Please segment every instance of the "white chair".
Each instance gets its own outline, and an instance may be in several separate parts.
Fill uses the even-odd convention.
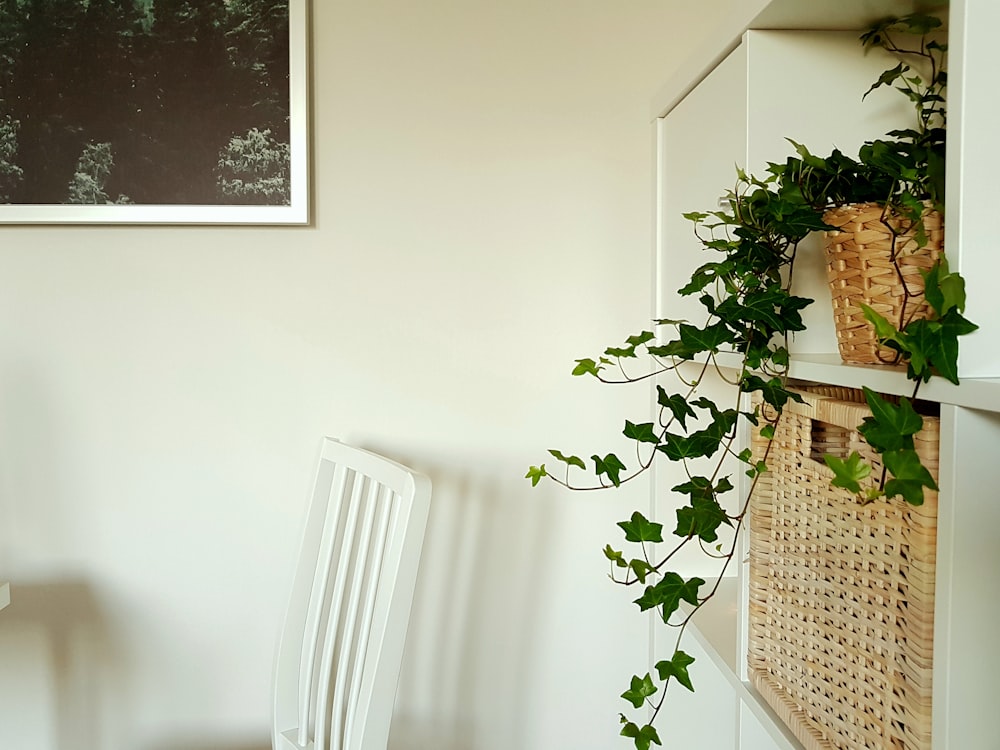
[[[379,455],[327,439],[323,443],[302,549],[276,660],[272,743],[275,750],[385,750],[430,500],[429,479]]]

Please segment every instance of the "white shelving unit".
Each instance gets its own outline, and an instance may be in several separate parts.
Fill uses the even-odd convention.
[[[1000,3],[995,0],[954,0],[950,3],[892,0],[747,0],[729,17],[713,38],[665,84],[653,100],[657,171],[656,292],[655,318],[691,318],[695,308],[674,293],[706,258],[681,213],[714,208],[720,195],[735,180],[735,165],[757,172],[769,161],[782,161],[791,150],[786,135],[820,153],[835,145],[850,155],[863,142],[913,119],[898,94],[862,103],[860,96],[886,62],[861,53],[857,32],[879,17],[919,11],[937,11],[947,20],[949,51],[948,215],[945,244],[951,264],[966,276],[969,301],[967,316],[982,327],[962,342],[959,387],[936,378],[921,388],[920,398],[940,402],[942,423],[936,607],[933,750],[1000,749],[1000,724],[995,717],[992,680],[1000,670],[1000,651],[992,646],[993,624],[1000,619],[1000,545],[996,541],[1000,512],[1000,317],[992,281],[1000,276],[1000,254],[991,223],[1000,155],[989,143],[1000,115],[992,76],[997,68],[992,36],[1000,25]],[[732,746],[741,750],[798,750],[799,746],[745,680],[744,594],[741,575],[723,581],[718,597],[694,619],[697,640],[727,680],[742,716]],[[805,314],[810,331],[792,343],[794,378],[857,388],[863,385],[888,393],[911,394],[913,387],[900,369],[842,364],[837,354],[820,254],[807,252],[815,261],[796,264],[797,291],[817,300]],[[669,489],[678,477],[661,472],[654,480],[654,514],[673,515]],[[692,558],[685,573],[705,576]]]

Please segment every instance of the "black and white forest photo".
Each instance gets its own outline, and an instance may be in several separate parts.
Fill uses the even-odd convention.
[[[289,0],[0,0],[0,205],[127,206],[288,206],[291,201],[291,149]]]

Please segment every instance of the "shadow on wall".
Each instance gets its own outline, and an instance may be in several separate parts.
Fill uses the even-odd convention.
[[[15,580],[11,585],[11,604],[0,616],[0,703],[3,708],[0,724],[0,747],[39,750],[102,750],[96,719],[102,712],[98,702],[104,675],[116,665],[104,620],[88,583],[68,580],[19,584]]]
[[[515,748],[523,746],[522,719],[529,711],[537,625],[544,582],[545,548],[541,538],[550,521],[548,504],[539,502],[537,494],[529,497],[521,483],[507,478],[461,476],[448,469],[436,468],[405,457],[401,460],[427,473],[433,481],[431,508],[416,588],[388,750],[467,750],[484,745]]]

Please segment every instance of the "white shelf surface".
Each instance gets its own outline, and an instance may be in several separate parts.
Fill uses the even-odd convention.
[[[0,610],[1,610],[10,604],[10,588],[9,583],[3,582],[0,585]]]
[[[799,380],[813,381],[831,385],[855,388],[866,386],[878,392],[906,396],[911,396],[916,382],[906,379],[905,367],[899,366],[846,364],[835,354],[793,354],[789,377]],[[1000,412],[1000,378],[963,378],[959,387],[939,377],[933,376],[930,381],[920,386],[918,397],[923,400],[959,406],[989,412]],[[740,368],[740,358],[738,354],[727,353],[716,356],[719,366],[732,371]]]
[[[742,680],[738,651],[740,619],[739,613],[740,591],[741,581],[734,575],[722,578],[715,595],[693,617],[689,626],[694,637],[733,687],[741,701],[757,718],[774,743],[776,750],[803,750],[803,747],[751,684]],[[682,603],[682,609],[690,613],[690,605]],[[711,579],[705,589],[714,584]]]

